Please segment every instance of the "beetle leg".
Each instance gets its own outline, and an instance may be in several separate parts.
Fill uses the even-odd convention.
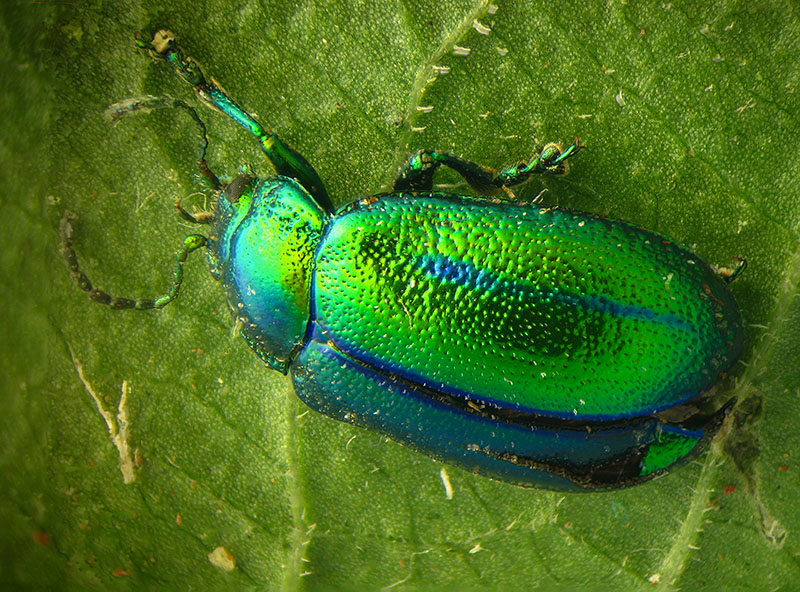
[[[748,265],[748,262],[746,258],[739,256],[733,257],[739,261],[739,263],[735,269],[723,268],[717,268],[716,271],[724,280],[728,284],[732,283],[744,272]]]
[[[394,184],[394,191],[431,191],[433,187],[433,177],[439,166],[443,165],[454,170],[462,176],[470,186],[481,193],[492,195],[497,193],[500,189],[520,184],[528,180],[531,175],[544,173],[555,174],[564,174],[566,170],[566,160],[576,154],[583,147],[577,142],[563,151],[556,144],[547,144],[539,155],[528,163],[522,163],[506,168],[495,175],[494,171],[459,157],[451,153],[432,150],[423,150],[411,157],[401,170]]]
[[[183,280],[184,270],[184,265],[190,253],[200,248],[208,246],[208,239],[201,235],[191,235],[186,238],[182,246],[176,255],[176,264],[173,274],[173,282],[168,292],[160,297],[131,299],[112,296],[102,290],[95,288],[80,267],[77,258],[73,245],[75,232],[74,227],[76,217],[71,211],[65,211],[60,223],[61,245],[61,252],[74,282],[85,291],[90,299],[114,309],[130,309],[143,310],[164,307],[177,297]]]
[[[552,143],[545,146],[540,155],[536,157],[526,164],[513,165],[499,172],[493,181],[500,187],[506,187],[521,184],[528,180],[531,175],[545,173],[557,175],[566,174],[567,168],[566,161],[584,148],[576,137],[575,143],[563,150],[556,144]]]
[[[176,43],[174,34],[167,30],[160,30],[155,34],[152,42],[143,41],[137,33],[135,43],[142,49],[148,50],[155,59],[161,59],[170,63],[181,77],[194,88],[196,94],[205,105],[223,113],[248,130],[259,140],[262,150],[275,168],[278,174],[294,178],[304,187],[324,210],[331,212],[333,207],[319,175],[306,159],[277,136],[254,119],[255,118],[234,102],[219,84],[212,78],[207,79],[198,63],[192,57],[186,57]]]
[[[181,217],[188,222],[195,224],[209,224],[214,221],[215,217],[213,211],[203,211],[193,214],[186,210],[182,205],[182,199],[178,199],[175,205],[176,210]]]
[[[394,191],[430,191],[433,187],[433,176],[441,164],[458,172],[473,188],[482,193],[492,194],[497,192],[500,188],[494,182],[493,171],[448,152],[440,152],[433,150],[422,150],[411,157],[401,170],[394,184]]]

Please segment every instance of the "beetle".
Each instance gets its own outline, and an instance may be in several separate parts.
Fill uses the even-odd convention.
[[[519,485],[575,492],[624,487],[646,482],[697,456],[715,434],[732,403],[714,406],[713,390],[741,356],[742,314],[728,284],[745,266],[725,276],[690,251],[653,232],[591,214],[481,196],[434,192],[433,177],[441,165],[457,171],[478,193],[491,194],[522,183],[535,174],[564,174],[569,159],[583,148],[578,141],[565,149],[550,143],[532,160],[496,172],[449,153],[423,149],[401,169],[391,193],[362,198],[335,209],[316,170],[297,152],[254,119],[176,45],[174,34],[162,29],[149,42],[136,35],[137,44],[155,58],[167,61],[205,104],[225,114],[254,134],[278,175],[266,180],[243,173],[226,184],[205,163],[206,130],[192,108],[181,101],[147,97],[116,108],[118,118],[141,107],[176,105],[187,109],[200,127],[204,144],[199,171],[217,193],[214,212],[196,216],[177,206],[186,220],[210,226],[207,235],[191,234],[180,249],[171,289],[160,298],[118,299],[94,287],[79,266],[74,247],[74,215],[66,211],[61,223],[62,251],[73,279],[93,300],[117,309],[159,309],[178,297],[188,254],[206,248],[213,276],[221,282],[245,340],[266,365],[292,377],[297,395],[311,408],[333,418],[375,431],[432,457],[475,473]]]

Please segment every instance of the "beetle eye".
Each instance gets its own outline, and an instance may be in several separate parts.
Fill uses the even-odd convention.
[[[236,204],[239,200],[239,199],[250,187],[255,178],[247,175],[240,175],[234,179],[221,194],[229,203]]]

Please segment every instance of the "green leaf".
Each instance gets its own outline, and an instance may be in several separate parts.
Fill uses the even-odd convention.
[[[0,305],[3,311],[0,387],[0,583],[4,589],[315,590],[651,590],[776,590],[795,590],[800,572],[797,497],[800,486],[800,199],[799,20],[792,8],[776,2],[764,10],[742,0],[684,7],[684,3],[551,3],[408,0],[404,2],[154,2],[24,3],[15,0],[0,7],[0,179]],[[580,137],[589,148],[573,160],[570,177],[546,180],[545,202],[629,220],[693,246],[706,261],[725,266],[744,255],[751,265],[734,286],[747,325],[746,350],[728,391],[741,403],[709,454],[661,479],[623,492],[568,495],[516,488],[444,466],[375,435],[307,411],[293,394],[289,380],[266,368],[234,334],[222,292],[199,259],[190,261],[182,298],[160,312],[115,312],[90,303],[71,282],[59,255],[58,219],[66,208],[78,214],[76,248],[90,278],[116,295],[159,295],[168,287],[173,253],[189,230],[172,211],[174,200],[207,204],[192,179],[198,141],[192,121],[180,110],[161,110],[111,125],[102,117],[106,106],[135,95],[168,95],[197,102],[168,67],[135,50],[131,34],[166,26],[230,93],[314,163],[337,204],[386,189],[409,152],[425,147],[448,150],[494,168],[530,157],[543,143]],[[215,171],[232,176],[248,161],[261,176],[271,172],[251,138],[217,114],[203,110],[212,144],[208,159]],[[519,193],[532,200],[544,186],[535,180]],[[446,498],[441,471],[449,474],[453,499]],[[119,421],[123,382],[128,389]]]

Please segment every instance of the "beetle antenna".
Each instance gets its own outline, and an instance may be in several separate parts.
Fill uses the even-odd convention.
[[[60,221],[61,251],[73,282],[88,294],[89,299],[114,309],[127,309],[144,310],[164,307],[178,296],[184,275],[184,265],[190,253],[200,248],[208,246],[208,239],[201,235],[191,235],[186,238],[182,246],[176,255],[176,264],[173,274],[172,285],[166,294],[153,298],[142,298],[134,299],[115,297],[100,289],[94,287],[79,265],[73,245],[75,233],[74,223],[77,218],[71,211],[65,211]]]
[[[210,169],[206,160],[206,154],[208,147],[208,142],[205,124],[199,116],[194,108],[182,100],[169,97],[156,97],[147,95],[124,100],[109,106],[104,113],[105,117],[115,125],[131,114],[146,113],[158,108],[175,108],[184,109],[198,126],[201,153],[198,162],[200,180],[206,185],[217,191],[221,189],[221,184],[218,178]]]

